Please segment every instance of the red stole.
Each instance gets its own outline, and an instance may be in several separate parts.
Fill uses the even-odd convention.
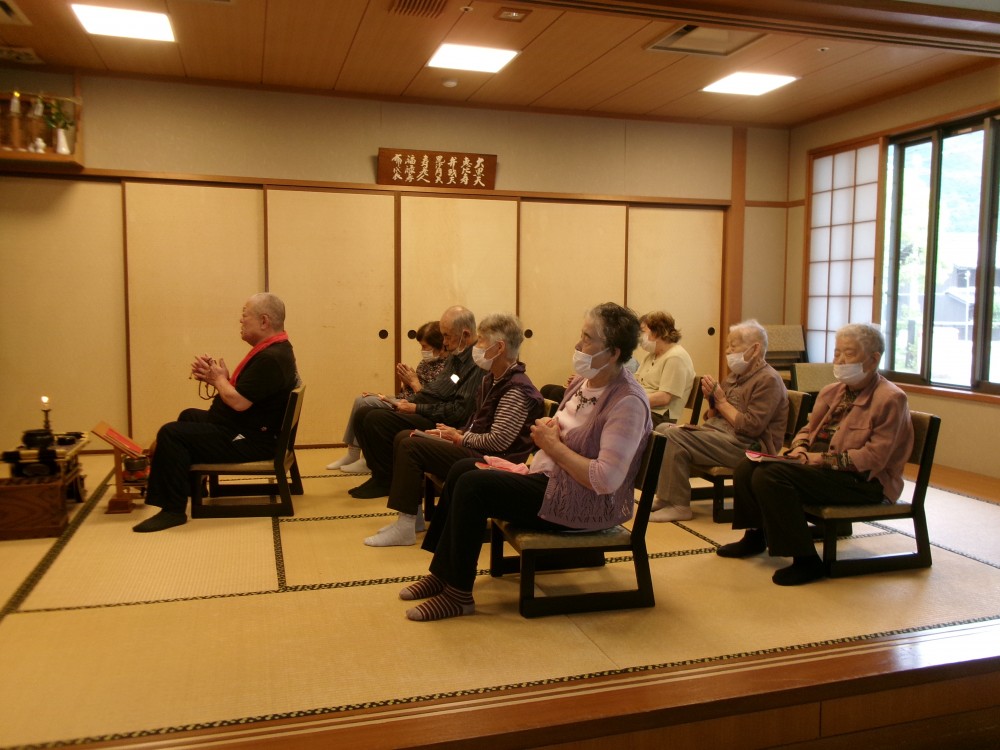
[[[235,386],[240,373],[249,361],[261,351],[273,344],[288,340],[288,336],[286,332],[281,332],[265,339],[254,346],[237,366],[231,375],[229,383]]]

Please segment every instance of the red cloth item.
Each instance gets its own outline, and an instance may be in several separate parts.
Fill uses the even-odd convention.
[[[239,375],[248,362],[259,352],[273,344],[288,340],[288,336],[286,332],[281,332],[270,337],[256,344],[237,366],[231,375],[230,379],[230,383],[235,386]]]

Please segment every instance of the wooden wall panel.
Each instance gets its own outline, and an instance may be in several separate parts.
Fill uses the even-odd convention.
[[[25,429],[42,428],[41,395],[51,398],[51,426],[58,431],[88,431],[102,419],[126,427],[125,305],[123,295],[121,189],[118,184],[7,177],[0,180],[0,295],[7,313],[0,322],[0,443],[5,449],[17,446]]]
[[[392,392],[394,386],[395,318],[394,283],[394,200],[391,195],[289,190],[267,190],[267,215],[269,288],[286,302],[286,326],[295,349],[300,374],[307,387],[297,442],[301,444],[341,443],[353,398],[363,390]],[[404,344],[404,354],[415,366],[414,346]],[[380,338],[379,331],[387,332],[386,338]]]
[[[743,318],[753,317],[766,324],[779,324],[785,322],[784,295],[777,291],[783,289],[785,278],[785,244],[788,210],[784,208],[747,207],[745,214],[744,237],[744,273],[742,285],[743,303]]]
[[[248,297],[264,288],[263,202],[261,189],[162,184],[125,183],[132,410],[132,436],[145,446],[153,439],[159,426],[176,418],[182,408],[207,406],[197,395],[196,381],[188,380],[190,362],[197,353],[209,353],[234,368],[249,349],[239,336],[240,310]]]
[[[404,196],[401,200],[401,285],[400,316],[402,335],[430,320],[437,320],[448,305],[461,304],[475,312],[477,320],[492,312],[516,312],[517,256],[517,202],[512,200]],[[416,350],[404,340],[402,358],[413,365]]]
[[[721,289],[720,285],[723,247],[723,214],[721,210],[707,209],[631,208],[629,212],[628,257],[628,305],[640,315],[655,310],[663,310],[673,315],[682,335],[681,343],[691,356],[698,373],[718,373],[720,347],[724,338],[720,333]],[[641,360],[644,355],[639,349],[635,355]]]
[[[537,386],[549,383],[564,383],[572,371],[572,352],[578,340],[584,313],[595,305],[608,301],[622,303],[625,295],[626,208],[622,205],[523,202],[521,206],[521,263],[520,272],[521,316],[524,325],[533,331],[533,337],[526,342],[522,350],[522,358],[528,366],[528,373]]]

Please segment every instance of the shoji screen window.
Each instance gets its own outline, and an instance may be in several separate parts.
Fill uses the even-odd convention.
[[[820,156],[814,156],[811,167],[812,182],[810,195],[807,333],[807,345],[810,362],[832,361],[835,330],[848,323],[872,322],[876,251],[876,233],[878,205],[879,147],[876,143]]]

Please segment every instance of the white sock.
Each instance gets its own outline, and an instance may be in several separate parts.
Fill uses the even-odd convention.
[[[415,519],[415,532],[420,533],[426,531],[426,523],[422,512],[418,510],[414,517]],[[397,520],[380,528],[377,533],[387,530],[399,521],[397,516]]]
[[[345,473],[354,474],[362,474],[371,473],[363,456],[355,461],[341,466],[340,470]]]
[[[365,545],[374,547],[395,546],[406,546],[415,544],[416,540],[415,524],[416,526],[416,515],[400,513],[395,523],[389,525],[374,535],[369,537],[364,540]]]
[[[340,458],[326,466],[326,470],[334,470],[342,467],[348,464],[358,461],[361,455],[361,451],[359,446],[348,446],[348,452]]]

